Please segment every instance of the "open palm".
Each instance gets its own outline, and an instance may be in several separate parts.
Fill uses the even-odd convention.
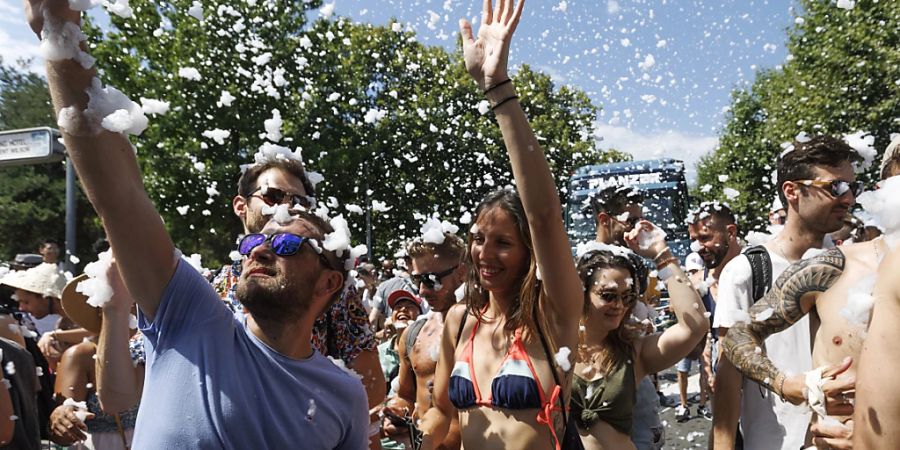
[[[482,22],[478,31],[477,40],[473,38],[472,25],[464,19],[459,22],[463,40],[463,52],[466,69],[479,85],[483,89],[508,78],[507,69],[510,44],[512,35],[519,21],[523,10],[524,0],[519,0],[514,8],[513,0],[499,0],[496,9],[493,9],[491,0],[485,0],[482,15]]]

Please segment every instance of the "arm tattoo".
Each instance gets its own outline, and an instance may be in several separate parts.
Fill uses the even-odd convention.
[[[723,353],[743,374],[775,392],[775,381],[780,372],[766,355],[765,340],[769,335],[785,330],[802,318],[809,311],[803,311],[801,299],[805,294],[816,292],[824,292],[834,284],[843,272],[845,259],[843,253],[836,248],[809,259],[799,261],[789,266],[763,298],[756,302],[749,310],[752,321],[748,323],[739,323],[730,328],[723,340]]]

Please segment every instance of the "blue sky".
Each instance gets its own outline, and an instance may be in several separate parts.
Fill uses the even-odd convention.
[[[555,81],[582,88],[603,111],[597,119],[597,129],[603,140],[601,147],[615,147],[632,153],[637,159],[668,156],[684,159],[690,168],[699,157],[713,148],[733,89],[752,80],[756,70],[774,67],[785,60],[785,30],[794,20],[793,2],[750,0],[691,1],[684,0],[529,0],[514,40],[510,64],[528,64],[551,75]],[[368,23],[385,24],[393,17],[417,32],[422,43],[454,47],[459,17],[478,19],[482,3],[477,0],[325,0],[334,4],[334,13]],[[38,42],[25,24],[20,0],[0,0],[0,54],[5,61],[38,56]],[[32,65],[41,70],[40,61]]]

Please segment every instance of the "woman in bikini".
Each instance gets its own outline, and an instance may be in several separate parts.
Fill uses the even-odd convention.
[[[582,289],[574,265],[563,223],[559,197],[546,159],[518,101],[506,67],[511,37],[522,12],[522,1],[513,6],[512,0],[500,0],[495,10],[486,0],[477,39],[473,39],[471,25],[461,20],[465,65],[491,104],[505,142],[519,191],[503,190],[488,195],[476,209],[475,222],[468,235],[466,305],[452,308],[446,319],[434,385],[434,405],[423,419],[424,449],[445,444],[444,436],[458,434],[465,449],[535,449],[560,448],[565,428],[563,411],[571,378],[569,352],[577,343],[577,328],[582,306]]]
[[[598,245],[579,258],[578,272],[584,286],[583,324],[579,329],[579,342],[572,391],[572,413],[585,449],[635,449],[630,438],[636,391],[639,382],[645,376],[668,368],[689,353],[705,335],[709,326],[701,299],[667,246],[663,235],[655,236],[643,250],[637,241],[641,232],[651,232],[654,225],[642,220],[637,227],[625,235],[625,241],[634,252],[656,263],[660,279],[666,283],[670,296],[670,303],[678,319],[677,323],[662,333],[642,335],[630,329],[627,320],[638,298],[639,279],[629,250],[620,247]]]

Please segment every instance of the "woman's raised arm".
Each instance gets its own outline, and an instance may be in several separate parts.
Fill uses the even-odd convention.
[[[530,229],[537,265],[546,293],[551,300],[550,304],[564,329],[571,329],[572,336],[576,335],[583,302],[583,291],[576,270],[563,222],[560,199],[546,158],[523,111],[507,71],[509,50],[512,36],[521,17],[525,1],[499,0],[495,9],[490,0],[485,0],[481,23],[476,39],[473,35],[471,24],[465,20],[460,21],[466,69],[483,91],[491,104],[499,125],[509,157],[518,191],[524,207]]]

